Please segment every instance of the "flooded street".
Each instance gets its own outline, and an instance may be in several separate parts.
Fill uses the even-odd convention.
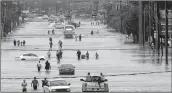
[[[89,71],[92,75],[98,75],[102,72],[108,80],[109,88],[110,92],[128,92],[145,91],[154,92],[158,91],[163,92],[167,92],[171,91],[171,55],[169,55],[169,63],[167,66],[165,63],[165,57],[158,58],[156,53],[155,53],[150,49],[141,47],[136,44],[124,44],[125,40],[125,36],[117,32],[111,32],[107,30],[105,25],[91,26],[90,21],[81,21],[81,27],[77,28],[75,33],[83,35],[82,41],[76,41],[73,39],[65,39],[63,36],[63,31],[55,29],[55,35],[48,35],[47,31],[53,29],[47,21],[43,21],[41,22],[29,22],[25,24],[3,40],[3,42],[1,45],[1,86],[2,92],[21,92],[21,81],[25,78],[28,85],[28,92],[34,91],[35,92],[44,92],[41,86],[41,82],[45,77],[49,79],[62,78],[68,81],[71,85],[71,92],[81,92],[81,87],[82,83],[80,79],[85,77]],[[16,58],[23,54],[29,53],[33,53],[39,56],[46,56],[49,49],[49,37],[53,37],[53,50],[51,53],[52,57],[48,60],[51,64],[51,68],[50,72],[46,72],[44,68],[45,64],[45,61],[40,61],[43,67],[41,72],[37,72],[37,66],[38,61],[25,61],[17,60]],[[58,66],[61,64],[72,64],[76,67],[75,71],[75,75],[59,75]],[[59,49],[58,44],[59,39],[63,41],[63,58],[60,63],[57,63],[56,54],[56,50]],[[85,54],[87,50],[91,56],[89,60],[84,59],[80,60],[77,60],[76,52],[79,48],[82,54]],[[31,81],[35,75],[38,79],[40,84],[37,91],[32,90],[30,86]],[[26,46],[13,46],[13,39],[20,40],[26,40]],[[100,33],[92,35],[90,35],[91,29],[95,31],[99,30]],[[99,59],[95,60],[95,55],[96,51],[99,55]]]

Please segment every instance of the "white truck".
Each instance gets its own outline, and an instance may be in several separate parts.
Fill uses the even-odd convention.
[[[106,78],[105,81],[100,84],[100,87],[98,84],[98,78],[99,80],[100,76],[90,76],[92,77],[92,81],[87,81],[83,79],[81,79],[79,80],[85,82],[83,83],[82,84],[82,92],[109,92],[109,90],[108,83],[104,83],[108,80]]]
[[[75,33],[75,27],[72,25],[65,25],[64,27],[64,31],[63,31],[65,39],[66,38],[73,38],[73,37]]]
[[[56,80],[52,80],[48,81],[48,85],[46,85],[43,87],[43,91],[46,92],[71,92],[70,87],[70,83],[68,83],[63,79],[54,79]]]

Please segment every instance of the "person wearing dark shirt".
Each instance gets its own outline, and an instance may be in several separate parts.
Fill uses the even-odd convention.
[[[80,33],[79,37],[79,41],[81,41],[82,37]]]
[[[15,38],[13,42],[14,46],[16,46],[16,42]]]
[[[49,36],[50,32],[48,29],[48,34]]]
[[[46,71],[50,69],[51,67],[49,62],[47,61],[46,60],[45,67]]]
[[[63,53],[61,49],[60,51],[60,57],[62,60],[62,58]]]
[[[48,84],[48,82],[45,77],[43,81],[42,79],[42,87],[49,85]]]
[[[27,41],[23,40],[23,46],[25,46],[26,42]]]
[[[97,60],[99,57],[99,56],[97,52],[96,52],[95,56]]]
[[[93,35],[93,29],[91,32],[91,35]]]
[[[86,57],[88,60],[89,58],[89,54],[87,50]]]
[[[59,51],[57,49],[56,56],[59,63],[60,61],[61,56]]]
[[[35,76],[33,81],[32,79],[31,86],[31,88],[33,84],[33,89],[36,90],[37,90],[38,85],[39,87],[39,82],[35,79],[37,78]]]
[[[51,40],[49,44],[50,44],[50,49],[52,50],[53,43],[52,42]]]
[[[49,41],[52,42],[52,38],[50,36]]]
[[[53,28],[52,32],[53,36],[55,34],[54,30]]]
[[[81,54],[80,50],[77,51],[78,60],[80,60]]]

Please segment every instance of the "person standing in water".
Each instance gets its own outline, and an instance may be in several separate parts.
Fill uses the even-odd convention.
[[[25,79],[24,79],[22,83],[21,84],[22,88],[22,92],[27,92],[27,83]]]
[[[13,42],[14,46],[16,46],[16,42],[15,38]]]

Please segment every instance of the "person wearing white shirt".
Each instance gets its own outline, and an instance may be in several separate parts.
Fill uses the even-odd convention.
[[[39,64],[38,62],[37,67],[38,71],[40,71],[42,67],[41,63],[40,62],[39,60]]]
[[[100,73],[100,77],[98,81],[99,86],[101,85],[99,84],[105,81],[105,77],[104,77],[103,73]]]
[[[27,92],[27,84],[25,80],[26,79],[24,79],[21,85],[22,86],[22,90],[23,92]]]

